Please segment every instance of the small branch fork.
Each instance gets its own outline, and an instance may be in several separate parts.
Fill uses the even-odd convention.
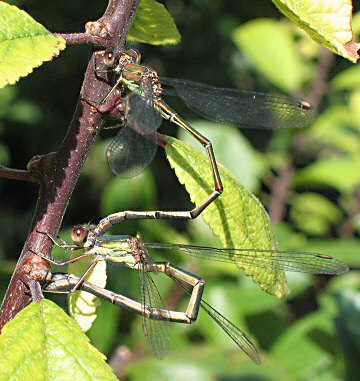
[[[36,181],[40,187],[36,208],[30,230],[11,280],[0,311],[0,329],[33,300],[38,301],[42,299],[42,291],[39,283],[46,281],[50,276],[50,263],[45,259],[50,257],[53,243],[46,235],[38,232],[47,232],[56,236],[58,232],[71,195],[82,169],[83,165],[96,138],[104,123],[105,115],[93,106],[88,100],[96,102],[105,98],[111,88],[111,84],[98,77],[94,71],[94,52],[89,61],[79,99],[70,125],[66,135],[57,152],[33,158],[28,165],[28,171],[15,170],[10,168],[0,167],[0,177],[19,180]],[[129,30],[140,0],[109,0],[108,6],[103,16],[98,21],[87,23],[85,33],[61,35],[69,44],[82,43],[90,43],[101,49],[110,47],[116,52],[124,49],[126,36]],[[41,253],[45,258],[41,258],[33,254],[33,252]]]

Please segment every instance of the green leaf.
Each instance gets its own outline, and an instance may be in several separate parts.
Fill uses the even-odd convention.
[[[260,73],[267,77],[271,82],[284,91],[289,92],[293,92],[299,88],[303,80],[305,70],[301,62],[299,54],[295,47],[294,38],[293,34],[290,28],[283,23],[268,19],[258,19],[247,23],[235,29],[233,35],[233,39],[238,48],[245,52],[250,58],[256,66]]]
[[[342,217],[342,213],[333,203],[323,196],[316,193],[306,192],[307,193],[298,194],[292,198],[291,217],[297,227],[309,234],[316,235],[323,235],[329,232],[332,224],[336,224],[340,222]]]
[[[316,312],[297,322],[292,324],[279,339],[275,343],[272,351],[273,357],[281,361],[283,367],[289,370],[295,379],[304,379],[313,380],[322,373],[326,372],[331,363],[331,348],[334,342],[334,325],[330,316],[322,312]]]
[[[337,318],[337,325],[339,329],[340,337],[344,355],[347,364],[348,376],[348,379],[355,379],[358,377],[360,370],[359,358],[360,352],[360,331],[359,327],[360,315],[360,292],[357,292],[348,290],[342,292],[337,296],[340,312],[339,316]],[[350,373],[353,376],[349,376]]]
[[[113,178],[102,194],[101,209],[105,215],[121,210],[142,209],[147,209],[153,206],[155,201],[156,186],[155,185],[154,179],[150,171],[146,171],[133,178]]]
[[[222,163],[251,191],[255,191],[259,189],[261,179],[267,164],[260,154],[255,150],[245,136],[241,133],[237,127],[225,125],[220,125],[212,122],[199,120],[200,121],[193,121],[191,124],[196,130],[208,138],[213,144],[216,157]],[[199,143],[195,141],[192,136],[183,129],[179,129],[178,134],[178,139],[196,148],[199,148]],[[246,167],[237,165],[240,162],[247,163]],[[233,160],[236,155],[237,161]]]
[[[181,38],[180,34],[172,17],[163,5],[154,0],[141,0],[138,10],[128,36],[128,41],[156,45],[178,44]]]
[[[38,23],[26,13],[14,6],[0,2],[0,55],[1,59],[0,66],[0,88],[18,81],[20,77],[25,76],[32,72],[33,68],[40,66],[45,61],[51,60],[59,54],[59,52],[65,48],[65,41],[62,37],[57,37],[49,33],[42,25]]]
[[[84,332],[88,332],[97,316],[96,311],[100,304],[99,298],[85,291],[75,291],[74,293],[70,293],[68,297],[69,303],[69,310],[70,314],[78,323]],[[107,277],[106,272],[106,261],[103,260],[98,262],[88,275],[86,277],[86,281],[97,285],[103,288],[106,286]],[[84,258],[76,262],[69,265],[69,273],[75,275],[82,276],[88,268],[94,259],[94,257],[87,258]],[[78,252],[75,256],[79,256]]]
[[[295,186],[304,186],[304,185],[313,187],[326,186],[332,187],[342,192],[353,192],[358,186],[360,182],[360,158],[334,158],[318,160],[303,170],[297,172],[294,179]]]
[[[358,120],[359,108],[359,98],[356,99],[353,92],[350,98],[351,102],[349,106],[333,106],[320,115],[312,126],[307,130],[305,134],[310,137],[312,146],[317,150],[323,150],[330,151],[329,148],[331,148],[333,152],[341,152],[356,157],[359,153],[360,124]]]
[[[332,88],[336,90],[352,90],[360,88],[360,66],[353,66],[349,68],[340,72],[332,79],[330,83]]]
[[[352,41],[353,35],[351,26],[352,16],[352,4],[351,0],[330,0],[326,1],[310,0],[272,0],[283,14],[307,32],[314,40],[338,54],[354,62],[359,58],[357,51],[360,45]]]
[[[233,176],[226,168],[219,164],[219,168],[224,188],[223,194],[202,213],[203,218],[225,247],[230,247],[260,249],[277,249],[276,241],[272,231],[268,215],[258,199],[240,183]],[[208,158],[205,154],[196,150],[176,139],[167,137],[168,143],[165,148],[167,157],[179,180],[183,184],[190,195],[192,201],[197,205],[201,204],[212,192],[214,188],[214,182]],[[239,268],[244,269],[246,275],[252,276],[254,282],[259,284],[264,290],[279,297],[283,297],[289,292],[284,272],[276,269],[263,269],[238,263]]]
[[[50,301],[44,300],[40,303],[33,303],[17,314],[15,318],[4,327],[0,339],[1,356],[0,361],[0,374],[2,380],[53,380],[117,380],[111,369],[105,362],[105,356],[90,344],[88,339],[81,331],[78,325],[60,308]]]

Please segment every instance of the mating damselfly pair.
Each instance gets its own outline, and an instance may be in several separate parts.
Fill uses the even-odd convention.
[[[163,118],[184,129],[203,145],[208,155],[214,182],[214,190],[205,200],[190,211],[179,211],[119,212],[104,218],[92,231],[78,226],[72,231],[75,244],[59,243],[54,236],[48,235],[58,246],[74,250],[83,249],[84,253],[66,262],[52,261],[62,265],[75,262],[85,257],[95,257],[85,273],[80,278],[69,274],[55,274],[45,290],[53,292],[72,292],[79,289],[83,289],[142,316],[144,332],[152,350],[159,359],[167,354],[169,343],[169,322],[194,323],[201,306],[247,355],[258,363],[259,357],[255,346],[247,335],[202,299],[205,281],[200,277],[167,262],[156,262],[147,250],[170,250],[204,259],[232,263],[240,267],[251,266],[282,271],[296,271],[317,274],[339,274],[347,271],[347,265],[328,255],[300,252],[284,252],[276,250],[246,249],[224,249],[176,244],[144,243],[137,237],[104,235],[105,231],[115,224],[128,219],[195,218],[222,193],[223,187],[211,142],[188,124],[164,101],[163,96],[179,96],[189,108],[205,118],[219,122],[251,127],[269,128],[288,127],[300,128],[311,123],[315,111],[308,102],[286,97],[278,97],[265,94],[229,89],[222,89],[190,81],[164,78],[160,80],[156,72],[148,67],[140,64],[140,54],[135,50],[131,49],[124,53],[116,54],[109,50],[98,55],[103,56],[103,66],[99,67],[95,61],[96,74],[111,73],[115,74],[115,85],[101,103],[112,102],[112,95],[118,91],[125,99],[125,124],[108,148],[107,155],[110,167],[116,175],[132,176],[142,171],[152,160],[156,149],[156,132]],[[140,279],[140,302],[89,283],[86,278],[98,261],[118,262],[128,268],[138,270]],[[191,298],[185,313],[165,308],[151,274],[164,273],[182,287]]]
[[[56,274],[45,288],[46,291],[67,293],[82,289],[142,316],[144,332],[151,349],[158,358],[163,358],[168,351],[169,343],[169,322],[177,322],[189,324],[196,321],[200,306],[230,337],[254,362],[259,363],[260,359],[255,346],[248,336],[202,298],[205,282],[202,278],[178,267],[168,262],[156,262],[147,250],[152,249],[176,252],[203,259],[264,268],[269,270],[273,268],[286,271],[304,272],[314,274],[340,274],[349,270],[346,264],[330,256],[318,253],[241,249],[225,249],[177,244],[145,243],[139,237],[107,235],[99,236],[84,226],[76,226],[72,232],[72,238],[75,244],[59,243],[54,236],[48,235],[57,245],[63,248],[75,250],[84,249],[82,254],[67,261],[51,261],[56,264],[65,265],[80,260],[85,257],[95,257],[86,272],[80,278],[69,274]],[[121,264],[129,268],[138,270],[140,279],[140,303],[87,282],[86,278],[98,261],[107,261]],[[151,276],[152,273],[164,273],[184,289],[186,293],[190,295],[190,301],[185,312],[169,310],[164,306],[159,292]]]

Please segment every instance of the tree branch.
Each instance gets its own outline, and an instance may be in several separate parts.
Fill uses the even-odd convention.
[[[32,159],[28,166],[31,174],[40,184],[39,194],[31,228],[11,280],[0,311],[0,329],[20,311],[32,301],[33,297],[37,300],[41,297],[38,286],[33,281],[46,281],[50,273],[50,265],[46,260],[38,261],[35,253],[41,253],[45,256],[50,257],[53,243],[44,232],[57,235],[70,198],[83,166],[97,135],[103,126],[105,116],[90,104],[101,101],[111,89],[111,85],[103,78],[99,78],[94,71],[94,54],[93,52],[88,65],[78,103],[71,123],[63,142],[56,153],[52,153]],[[125,40],[140,0],[110,0],[108,7],[103,17],[97,21],[106,26],[109,36],[106,41],[115,51],[124,49]],[[96,36],[104,39],[103,36]]]
[[[30,171],[25,170],[21,170],[10,168],[0,165],[0,177],[15,180],[29,181],[31,182],[35,181]]]

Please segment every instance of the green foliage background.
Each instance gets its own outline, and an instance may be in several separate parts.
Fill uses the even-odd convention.
[[[264,365],[256,366],[241,353],[221,330],[202,313],[194,326],[173,325],[171,352],[162,363],[154,359],[146,346],[139,318],[102,302],[98,318],[89,333],[92,343],[109,357],[113,364],[122,364],[119,374],[132,380],[185,379],[212,380],[355,380],[359,372],[360,280],[357,271],[335,278],[289,274],[292,292],[285,302],[266,294],[236,270],[226,265],[207,263],[170,255],[165,258],[206,278],[205,300],[250,334],[260,349]],[[360,266],[360,192],[360,121],[360,69],[337,56],[331,67],[325,95],[321,100],[318,117],[313,126],[301,131],[243,131],[227,126],[209,127],[208,123],[199,121],[180,104],[172,105],[213,141],[217,158],[259,196],[266,207],[273,206],[269,195],[274,185],[274,174],[278,175],[283,167],[290,166],[294,170],[283,220],[274,226],[281,249],[318,251],[333,255],[356,267]],[[155,68],[163,76],[185,78],[224,87],[248,88],[275,93],[280,91],[305,97],[314,96],[314,85],[318,77],[320,48],[280,15],[272,3],[263,1],[233,2],[195,0],[189,1],[173,0],[166,3],[178,26],[183,39],[179,45],[166,47],[139,46],[146,64]],[[70,46],[58,59],[46,64],[16,85],[0,90],[0,164],[23,169],[31,157],[56,150],[70,122],[80,88],[89,53],[88,47]],[[105,150],[113,131],[104,132],[94,148],[72,198],[64,220],[62,236],[67,240],[70,227],[78,223],[95,222],[108,213],[121,210],[184,209],[190,207],[187,194],[179,184],[160,149],[152,166],[138,177],[126,180],[113,177],[105,161]],[[29,227],[37,196],[37,185],[0,179],[0,273],[0,292],[4,294]],[[82,1],[74,3],[29,1],[15,2],[51,31],[62,32],[82,31],[86,21],[95,19],[102,13],[105,3]],[[219,245],[203,222],[199,219],[188,223],[167,223],[162,221],[128,222],[116,228],[114,232],[131,235],[141,230],[145,241],[156,241]],[[138,274],[111,266],[109,270],[109,288],[132,297],[138,297]],[[160,278],[158,283],[165,301],[174,301],[173,285]],[[129,361],[119,362],[115,353],[119,345],[127,345],[132,351]],[[187,140],[186,135],[165,124],[162,131]],[[65,306],[66,298],[57,298],[58,302]],[[68,254],[55,251],[59,258]]]

